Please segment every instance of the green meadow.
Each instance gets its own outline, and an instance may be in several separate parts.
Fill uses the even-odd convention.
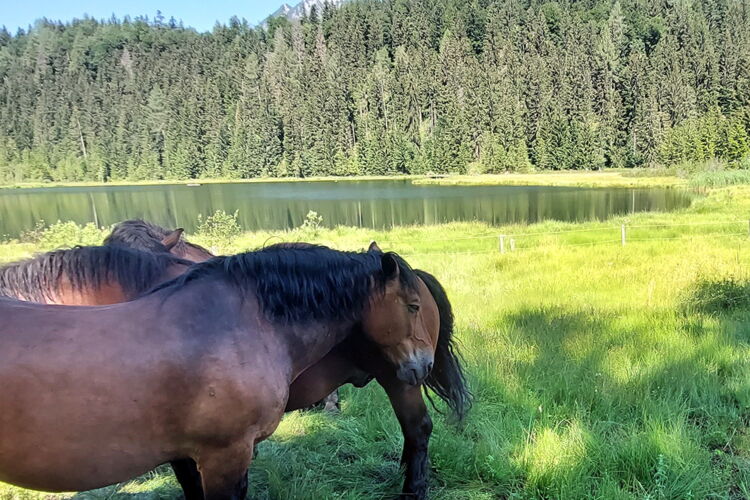
[[[678,212],[634,214],[606,221],[575,224],[552,222],[523,226],[492,227],[477,223],[456,223],[425,227],[404,227],[382,232],[363,229],[310,227],[284,233],[246,233],[225,242],[188,237],[231,253],[282,240],[316,241],[341,249],[362,249],[374,238],[383,249],[399,251],[413,266],[433,272],[447,289],[456,313],[457,330],[475,402],[464,424],[456,425],[433,410],[435,425],[430,450],[432,465],[432,499],[731,499],[750,498],[750,236],[750,185],[703,190],[689,208]],[[364,389],[343,388],[341,413],[299,412],[287,415],[273,437],[259,446],[259,453],[250,470],[251,499],[375,499],[395,497],[401,486],[399,463],[402,436],[382,390],[373,382]],[[75,496],[83,499],[172,498],[180,493],[171,472],[164,467],[134,481]],[[102,237],[100,230],[69,225],[61,235],[40,237],[32,243],[12,241],[0,245],[0,263],[19,259],[60,244],[95,243]],[[46,494],[0,485],[0,499],[53,498]],[[499,234],[514,240],[515,251],[498,252]],[[621,245],[621,225],[626,224],[626,246]]]

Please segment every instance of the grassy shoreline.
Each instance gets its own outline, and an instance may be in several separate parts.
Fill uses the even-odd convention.
[[[163,180],[139,181],[83,182],[29,182],[0,185],[0,189],[25,189],[67,187],[149,186],[154,185],[174,185],[230,183],[235,184],[289,182],[350,182],[380,180],[410,180],[417,184],[446,185],[532,185],[574,187],[682,187],[687,186],[687,180],[673,176],[656,174],[652,176],[647,169],[630,169],[628,170],[547,172],[469,175],[448,175],[444,176],[416,175],[339,177],[332,176],[303,178],[289,177],[267,177],[247,179],[221,179]]]
[[[296,177],[262,177],[246,179],[215,178],[205,179],[193,179],[181,180],[175,179],[128,181],[127,180],[102,182],[85,181],[75,182],[53,182],[33,181],[20,183],[0,184],[0,189],[28,189],[51,188],[80,187],[139,186],[168,185],[188,185],[195,184],[199,185],[228,183],[233,184],[260,183],[293,182],[349,182],[379,180],[394,180],[417,179],[425,176],[407,175],[399,175],[397,176],[359,176],[355,177],[329,176],[300,178]]]
[[[424,178],[415,180],[414,184],[443,185],[510,185],[525,186],[529,185],[571,187],[621,187],[625,188],[644,187],[688,187],[687,181],[676,176],[662,175],[649,176],[646,170],[636,171],[642,175],[634,176],[635,171],[618,170],[616,171],[586,172],[573,171],[555,172],[544,172],[523,174],[517,173],[489,175],[457,175],[444,178]]]
[[[540,499],[749,498],[750,490],[750,240],[747,236],[750,186],[711,189],[688,208],[670,213],[636,213],[602,222],[564,223],[549,221],[528,226],[493,227],[480,223],[455,223],[424,227],[401,227],[386,231],[342,227],[317,231],[255,232],[243,234],[222,250],[239,251],[279,239],[315,241],[343,249],[359,249],[375,238],[384,249],[400,251],[412,265],[433,272],[445,286],[453,303],[459,338],[476,402],[464,426],[458,429],[432,411],[435,427],[430,449],[433,469],[432,498],[441,500]],[[361,499],[392,497],[401,489],[398,468],[401,434],[382,390],[373,384],[361,390],[344,388],[341,416],[313,412],[289,414],[271,439],[261,444],[250,473],[252,498],[308,500],[324,498]],[[177,496],[177,484],[167,469],[161,468],[134,481],[85,494],[88,499],[153,499]],[[24,243],[0,244],[0,262],[20,258],[39,248]],[[0,500],[56,498],[49,495],[0,485]],[[517,252],[498,253],[497,234],[515,236]],[[619,245],[619,224],[628,224],[628,244]]]

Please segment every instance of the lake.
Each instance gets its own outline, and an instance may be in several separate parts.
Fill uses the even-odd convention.
[[[176,185],[79,187],[20,189],[0,189],[0,236],[16,237],[42,220],[49,224],[61,220],[72,220],[78,223],[95,222],[102,227],[130,218],[142,218],[167,227],[183,227],[189,232],[195,230],[198,214],[209,215],[219,208],[231,212],[238,210],[240,224],[247,230],[265,229],[274,230],[293,228],[302,224],[308,211],[313,210],[322,215],[325,226],[347,225],[382,229],[398,225],[435,224],[452,221],[481,221],[495,225],[510,223],[531,223],[548,219],[567,221],[603,220],[611,216],[640,211],[670,211],[688,206],[692,196],[681,190],[648,188],[639,189],[520,186],[460,186],[416,185],[408,180],[280,182],[209,184],[196,186]]]

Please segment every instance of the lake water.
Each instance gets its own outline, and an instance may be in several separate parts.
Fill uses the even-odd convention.
[[[548,219],[567,221],[602,220],[615,215],[641,211],[668,211],[689,206],[691,198],[688,193],[673,189],[584,188],[524,186],[458,186],[416,185],[407,180],[369,181],[283,182],[186,185],[79,187],[24,189],[0,189],[0,236],[17,236],[41,220],[49,224],[59,220],[72,220],[78,223],[95,222],[102,226],[133,218],[142,218],[167,227],[183,227],[189,232],[195,230],[198,214],[208,215],[221,208],[231,213],[238,209],[240,224],[247,230],[264,229],[275,230],[300,226],[310,209],[322,214],[325,226],[343,225],[385,229],[394,225],[435,224],[451,221],[482,221],[495,225],[507,223],[531,223]]]

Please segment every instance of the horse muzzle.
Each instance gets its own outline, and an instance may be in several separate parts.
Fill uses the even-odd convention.
[[[432,370],[433,364],[433,359],[432,355],[422,355],[418,354],[411,357],[406,361],[400,364],[397,370],[397,378],[403,382],[412,385],[419,385],[425,380]]]

